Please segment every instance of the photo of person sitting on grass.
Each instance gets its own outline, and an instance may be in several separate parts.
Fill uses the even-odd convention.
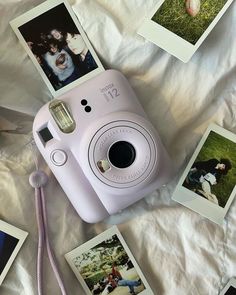
[[[225,207],[226,204],[236,184],[236,144],[228,139],[212,131],[211,131],[206,141],[202,147],[197,157],[191,167],[183,183],[183,186],[194,192],[198,195],[221,207]]]
[[[220,159],[220,161],[216,159],[208,159],[210,160],[195,162],[193,165],[185,181],[185,186],[187,186],[203,196],[204,197],[218,205],[219,203],[217,198],[211,191],[211,186],[219,184],[220,180],[223,175],[227,175],[228,172],[232,167],[231,163],[229,159]]]
[[[92,295],[106,295],[110,294],[115,295],[134,295],[139,294],[141,295],[146,288],[143,281],[140,276],[139,271],[132,262],[130,257],[125,250],[117,235],[112,235],[112,236],[99,243],[94,247],[73,258],[73,263],[89,289]]]

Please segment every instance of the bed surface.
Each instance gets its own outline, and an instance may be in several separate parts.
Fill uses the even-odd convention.
[[[105,68],[112,68],[123,72],[134,89],[150,119],[159,132],[164,143],[173,160],[173,165],[177,172],[172,181],[166,186],[125,210],[120,214],[109,218],[101,223],[93,225],[84,223],[79,217],[45,164],[41,160],[40,165],[50,176],[50,181],[46,189],[47,203],[51,241],[69,294],[85,294],[64,258],[64,254],[116,223],[153,290],[157,295],[216,295],[230,278],[236,274],[236,201],[233,202],[222,228],[170,199],[180,176],[210,121],[236,133],[236,40],[235,36],[236,18],[236,3],[234,2],[193,57],[186,65],[135,33],[157,1],[84,0],[70,1],[81,23]],[[32,151],[28,145],[33,118],[39,108],[51,98],[49,91],[9,25],[9,21],[42,2],[38,0],[0,0],[0,91],[0,218],[28,232],[29,235],[0,289],[0,295],[36,295],[36,276],[37,230],[34,207],[34,192],[28,183],[29,174],[34,170]],[[45,258],[45,273],[46,281],[45,294],[60,294],[47,258]]]

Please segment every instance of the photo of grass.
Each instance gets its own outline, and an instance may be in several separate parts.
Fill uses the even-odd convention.
[[[224,208],[236,184],[236,143],[213,131],[210,131],[209,135],[192,166],[183,184],[183,186],[193,191],[200,196],[205,198]]]
[[[73,263],[93,295],[98,294],[104,295],[109,294],[125,295],[138,294],[146,289],[141,279],[130,258],[124,248],[117,235],[116,234],[107,238],[89,250],[73,258]]]
[[[228,0],[200,0],[200,9],[199,13],[194,17],[189,15],[186,10],[185,0],[165,0],[161,7],[157,11],[153,17],[152,20],[187,41],[194,45],[195,45],[200,38],[217,15],[224,6]]]

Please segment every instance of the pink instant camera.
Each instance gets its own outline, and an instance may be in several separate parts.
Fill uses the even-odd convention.
[[[159,187],[167,183],[172,174],[171,161],[156,131],[148,119],[143,109],[125,77],[119,72],[112,70],[108,70],[96,77],[80,85],[58,98],[53,100],[42,107],[36,116],[33,127],[34,138],[38,148],[63,189],[81,218],[91,224],[102,220],[112,214],[116,213],[144,197]]]

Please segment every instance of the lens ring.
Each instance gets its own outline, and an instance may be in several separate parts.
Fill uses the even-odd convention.
[[[136,156],[136,152],[134,146],[130,143],[126,141],[118,141],[111,145],[111,146],[109,149],[108,154],[108,158],[110,162],[114,167],[123,169],[131,166],[135,160]]]
[[[148,132],[146,128],[135,122],[126,120],[118,120],[107,124],[100,128],[93,137],[89,145],[88,153],[89,161],[89,165],[96,178],[103,183],[115,188],[130,188],[135,186],[142,182],[149,177],[159,161],[158,142],[154,141],[152,135]],[[113,166],[109,159],[108,152],[111,146],[118,141],[126,141],[130,143],[134,146],[136,154],[135,160],[131,166],[125,169],[121,169]],[[97,162],[102,159],[107,159],[112,167],[104,173],[101,173],[97,166]],[[142,122],[142,118],[138,118],[139,123]],[[145,125],[145,119],[142,125]]]

